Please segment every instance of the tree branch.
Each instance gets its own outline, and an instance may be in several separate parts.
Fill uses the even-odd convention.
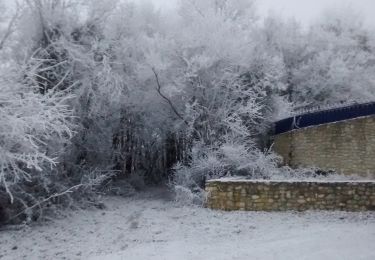
[[[181,119],[185,124],[189,126],[188,122],[184,119],[182,115],[178,112],[171,100],[167,97],[161,92],[161,86],[159,78],[157,73],[155,69],[153,67],[152,69],[153,73],[154,73],[157,85],[157,87],[156,89],[159,95],[165,100],[166,100],[169,105],[174,113],[175,113],[177,117]]]
[[[60,193],[57,193],[50,196],[42,200],[31,206],[26,208],[17,214],[11,217],[7,222],[8,222],[16,218],[22,214],[27,210],[30,210],[36,207],[40,207],[40,205],[46,202],[47,202],[52,199],[55,198],[62,196],[66,194],[72,193],[73,191],[85,185],[83,184],[78,184]]]

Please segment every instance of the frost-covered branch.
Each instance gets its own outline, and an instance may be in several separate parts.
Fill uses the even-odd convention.
[[[158,94],[165,100],[166,100],[172,110],[176,115],[179,119],[181,119],[186,125],[190,125],[188,123],[183,117],[177,110],[171,100],[163,94],[161,90],[161,86],[160,82],[159,77],[155,69],[153,67],[152,70],[154,74],[157,86],[156,91],[157,89]]]

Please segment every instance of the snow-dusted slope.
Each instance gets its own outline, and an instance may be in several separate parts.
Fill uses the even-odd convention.
[[[290,260],[313,259],[375,259],[375,213],[314,212],[298,213],[221,212],[195,207],[180,207],[171,202],[159,199],[140,199],[106,198],[107,209],[102,211],[98,210],[72,212],[69,217],[40,226],[18,231],[0,231],[0,259],[73,259],[114,260],[118,259],[131,260],[147,260],[151,259],[164,260],[201,259],[207,260],[252,259],[286,259]]]

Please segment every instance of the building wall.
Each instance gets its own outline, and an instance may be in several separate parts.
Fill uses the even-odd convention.
[[[340,173],[347,175],[359,175],[366,176],[372,179],[375,179],[375,115],[366,117],[311,127],[295,130],[278,135],[274,137],[274,151],[282,156],[285,164],[295,168],[298,167],[306,167],[313,166],[318,167],[324,170],[335,170]]]
[[[375,210],[375,181],[361,182],[293,182],[271,181],[220,181],[209,181],[206,183],[207,199],[207,207],[212,209],[231,210],[267,211],[304,210],[337,210],[356,211]]]

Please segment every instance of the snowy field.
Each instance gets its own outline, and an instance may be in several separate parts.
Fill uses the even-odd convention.
[[[218,260],[241,259],[286,259],[290,260],[325,259],[357,259],[375,260],[375,213],[314,212],[300,213],[221,212],[197,207],[181,207],[152,192],[135,198],[105,197],[106,210],[89,210],[68,212],[67,217],[32,227],[12,231],[6,230],[0,231],[0,259],[81,259],[104,260],[146,260],[150,259],[165,260],[191,259]]]

